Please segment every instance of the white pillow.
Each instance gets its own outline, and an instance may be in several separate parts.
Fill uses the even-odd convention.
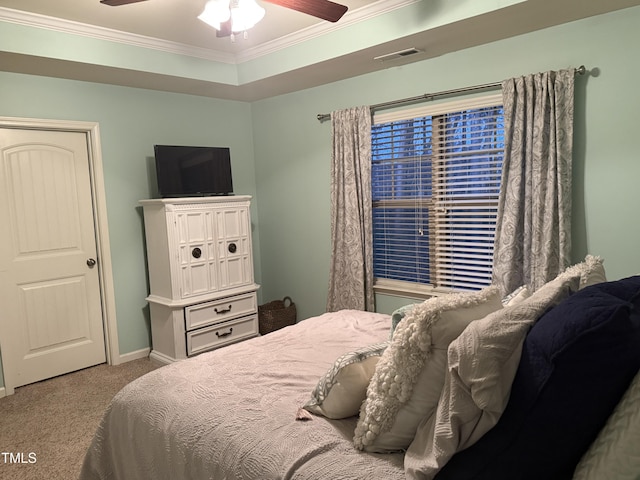
[[[407,479],[431,480],[454,454],[472,445],[497,423],[507,404],[512,384],[520,359],[524,338],[535,321],[551,308],[601,275],[603,271],[602,260],[588,255],[584,262],[571,267],[520,303],[507,307],[469,325],[455,341],[449,346],[445,381],[435,415],[423,419],[417,430],[415,437],[405,455],[405,472]]]
[[[582,264],[578,264],[577,268],[584,268],[580,273],[581,277],[579,289],[599,283],[606,282],[607,280],[602,258],[597,256],[587,255],[584,262]],[[570,269],[575,267],[571,267],[567,270],[571,271]]]
[[[366,390],[379,359],[389,342],[378,343],[346,354],[338,358],[329,370],[320,380],[312,392],[312,397],[303,407],[307,411],[333,419],[341,419],[357,415],[361,405],[366,396]]]
[[[531,297],[531,294],[527,286],[523,285],[510,294],[503,298],[502,301],[503,306],[512,306],[523,302],[527,298]]]
[[[585,269],[580,275],[581,275],[579,288],[581,289],[591,285],[607,281],[602,259],[598,257],[587,255],[584,262],[577,265],[583,265]],[[523,285],[502,299],[503,306],[509,306],[518,304],[531,296],[531,292],[527,286]]]
[[[638,372],[624,395],[593,443],[579,462],[573,476],[573,480],[598,480],[606,478],[614,478],[618,480],[637,480],[640,470],[640,407],[640,372]]]
[[[378,364],[367,391],[367,397],[362,406],[354,438],[355,448],[372,452],[390,452],[406,449],[412,441],[418,425],[423,417],[431,415],[437,405],[444,379],[448,345],[464,330],[469,323],[502,308],[498,288],[491,287],[478,292],[453,294],[432,298],[412,308],[397,326],[390,344]]]

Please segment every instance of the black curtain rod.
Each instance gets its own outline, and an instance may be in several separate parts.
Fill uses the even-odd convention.
[[[441,97],[465,93],[469,93],[482,90],[493,89],[501,87],[502,82],[496,82],[494,83],[466,87],[433,93],[402,99],[376,104],[371,106],[372,111],[407,104],[417,103],[423,101],[431,101],[436,98]],[[331,114],[317,114],[317,120],[322,122],[331,118]],[[588,72],[587,71],[584,65],[582,65],[574,70],[576,74],[583,75]]]

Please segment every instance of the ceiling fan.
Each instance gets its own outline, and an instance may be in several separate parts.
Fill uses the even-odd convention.
[[[331,22],[337,22],[347,11],[349,7],[327,0],[262,0],[264,1],[300,12]],[[111,6],[118,6],[141,2],[147,0],[100,0],[100,3]],[[228,36],[232,33],[230,22],[227,26],[223,24],[221,29],[217,33],[218,37]]]

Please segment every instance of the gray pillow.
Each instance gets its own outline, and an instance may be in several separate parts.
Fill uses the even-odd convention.
[[[393,312],[391,317],[392,321],[390,334],[389,339],[391,339],[394,333],[397,326],[400,322],[406,315],[412,309],[419,304],[411,304],[403,306],[397,309]]]
[[[640,470],[640,407],[640,371],[639,371],[619,403],[596,439],[579,462],[573,476],[573,480],[599,480],[605,478],[613,478],[623,480],[635,480]]]

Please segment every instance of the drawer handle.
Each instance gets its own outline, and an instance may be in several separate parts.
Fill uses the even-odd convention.
[[[202,253],[201,249],[197,247],[192,250],[192,256],[197,259],[201,257]]]
[[[218,310],[216,306],[216,308],[214,308],[214,310],[218,315],[227,313],[231,311],[232,309],[232,305],[228,305],[230,306],[226,309]]]
[[[237,247],[235,243],[230,243],[228,246],[228,251],[231,253],[235,253],[237,249]]]
[[[221,334],[222,333],[216,332],[216,336],[219,338],[223,338],[228,336],[232,334],[233,329],[234,328],[230,327],[229,331]]]

